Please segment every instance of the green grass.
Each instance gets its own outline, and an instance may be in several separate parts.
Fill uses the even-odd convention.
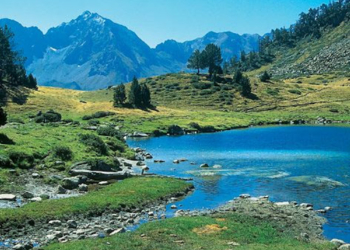
[[[268,223],[251,217],[234,214],[227,214],[214,217],[183,217],[168,219],[163,221],[151,222],[143,225],[136,231],[102,239],[91,239],[61,244],[54,244],[44,248],[46,250],[67,250],[71,249],[80,250],[105,250],[120,249],[131,250],[135,249],[139,250],[154,249],[170,250],[193,249],[218,250],[237,249],[283,249],[288,250],[315,249],[319,250],[334,249],[333,245],[325,242],[311,243],[307,243],[296,240],[293,236],[284,234],[273,225]],[[230,242],[235,242],[241,244],[238,247],[229,245]]]
[[[180,192],[183,192],[192,185],[183,181],[175,179],[158,177],[150,178],[135,177],[127,179],[96,191],[92,191],[87,194],[82,196],[55,200],[45,200],[41,202],[31,203],[17,209],[0,209],[0,225],[9,224],[20,224],[28,220],[40,221],[45,220],[64,218],[69,218],[70,215],[77,214],[81,215],[91,213],[99,213],[108,210],[116,210],[126,206],[131,207],[141,206],[149,203],[154,202],[163,197]]]

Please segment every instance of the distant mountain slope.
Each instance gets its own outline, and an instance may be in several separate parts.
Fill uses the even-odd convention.
[[[226,61],[234,55],[238,55],[241,50],[249,51],[256,50],[259,39],[259,35],[246,35],[240,36],[231,32],[217,33],[211,32],[201,38],[183,43],[169,40],[152,49],[145,43],[132,31],[97,14],[86,11],[76,19],[49,30],[45,35],[36,27],[27,28],[13,20],[5,19],[0,19],[0,26],[8,25],[15,34],[16,49],[21,50],[27,59],[26,65],[28,72],[33,73],[40,85],[89,90],[102,88],[122,82],[130,81],[133,76],[145,77],[186,70],[186,63],[194,49],[203,49],[208,43],[215,43],[222,48],[223,57]]]
[[[161,44],[159,44],[156,48],[157,53],[162,53],[183,63],[186,63],[193,51],[197,49],[203,50],[207,44],[213,43],[219,46],[221,50],[224,61],[230,60],[234,56],[239,57],[241,51],[243,50],[247,52],[256,51],[258,47],[260,36],[258,35],[250,35],[246,34],[242,35],[243,36],[230,32],[220,32],[222,33],[208,32],[204,37],[182,43],[179,43],[173,40],[168,40]]]

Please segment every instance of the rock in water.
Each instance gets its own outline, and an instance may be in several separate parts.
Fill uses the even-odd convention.
[[[206,163],[202,164],[199,166],[202,168],[209,168],[209,165]]]
[[[10,194],[0,194],[0,200],[2,200],[15,201],[16,199],[16,195]]]

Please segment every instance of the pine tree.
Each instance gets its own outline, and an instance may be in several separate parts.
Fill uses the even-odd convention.
[[[27,79],[27,82],[25,86],[32,89],[37,89],[37,81],[35,77],[31,74],[30,73]]]
[[[241,92],[242,96],[246,97],[250,97],[251,95],[251,87],[249,78],[244,76],[240,81],[241,88],[242,88]]]
[[[125,86],[122,82],[121,84],[114,88],[114,107],[121,106],[125,103],[126,99],[126,95]]]
[[[235,83],[240,83],[242,78],[243,78],[243,76],[242,72],[238,69],[238,71],[237,69],[234,75],[233,79]]]
[[[200,72],[200,69],[204,69],[205,67],[205,60],[204,53],[201,53],[198,49],[196,50],[195,50],[189,59],[188,62],[187,68],[192,69],[196,69],[197,71],[198,76]]]
[[[142,107],[146,108],[151,106],[151,96],[150,91],[148,87],[145,83],[143,83],[141,84],[140,85],[141,90],[140,94],[142,103]]]
[[[271,77],[268,73],[267,71],[263,71],[265,72],[260,76],[260,80],[263,82],[268,82],[271,78]]]
[[[140,107],[142,103],[141,98],[141,88],[138,81],[136,77],[134,77],[132,82],[128,97],[129,101],[130,104],[136,107]]]
[[[221,48],[213,44],[208,44],[203,52],[204,61],[205,61],[204,65],[209,68],[209,72],[210,78],[214,72],[218,70],[223,60],[221,54]]]

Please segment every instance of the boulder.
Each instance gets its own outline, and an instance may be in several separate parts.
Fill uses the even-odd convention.
[[[27,191],[23,193],[22,196],[23,198],[28,199],[34,198],[34,194],[30,192]]]
[[[345,244],[341,246],[337,249],[342,250],[350,250],[350,244]]]
[[[73,220],[68,220],[67,222],[68,228],[77,228],[77,222]]]
[[[249,194],[241,194],[239,197],[243,199],[246,199],[251,197],[251,195]]]
[[[88,190],[88,185],[84,184],[80,184],[78,188],[79,190],[79,191],[83,192],[87,192]]]
[[[330,242],[336,246],[338,248],[346,243],[342,240],[336,239],[332,239]]]
[[[209,168],[209,165],[206,163],[202,164],[201,163],[200,168]]]
[[[166,161],[162,160],[154,160],[154,163],[164,163]]]
[[[56,227],[57,227],[61,226],[62,222],[59,220],[51,220],[50,222],[49,220],[49,225]]]
[[[110,183],[107,181],[102,181],[97,184],[101,185],[108,185]]]
[[[177,209],[177,206],[175,205],[171,205],[171,209]]]
[[[71,175],[75,176],[79,175],[83,175],[89,178],[89,179],[98,180],[122,180],[132,176],[133,172],[134,171],[129,170],[125,170],[116,172],[93,171],[85,170],[72,170],[68,173]]]
[[[67,192],[67,190],[60,185],[60,186],[57,187],[57,194],[66,194]]]
[[[32,177],[35,178],[40,178],[41,177],[40,174],[36,173],[32,173]]]
[[[71,190],[74,189],[78,188],[80,183],[80,179],[76,177],[72,177],[70,178],[65,178],[62,180],[62,184],[63,188]]]
[[[114,159],[113,160],[113,165],[115,166],[111,166],[103,161],[99,160],[95,161],[88,161],[78,162],[72,165],[70,169],[73,170],[86,170],[95,171],[112,172],[116,170],[119,170],[120,165],[121,165],[119,160],[116,158]]]
[[[181,162],[178,160],[174,160],[173,163],[175,164],[179,164]]]
[[[116,234],[122,233],[126,231],[125,228],[120,228],[116,230],[114,230],[111,234],[110,232],[110,236],[112,236]]]
[[[16,199],[16,195],[10,194],[0,194],[0,200],[15,201]]]
[[[41,202],[42,200],[42,198],[40,197],[36,197],[29,200],[32,202]]]

